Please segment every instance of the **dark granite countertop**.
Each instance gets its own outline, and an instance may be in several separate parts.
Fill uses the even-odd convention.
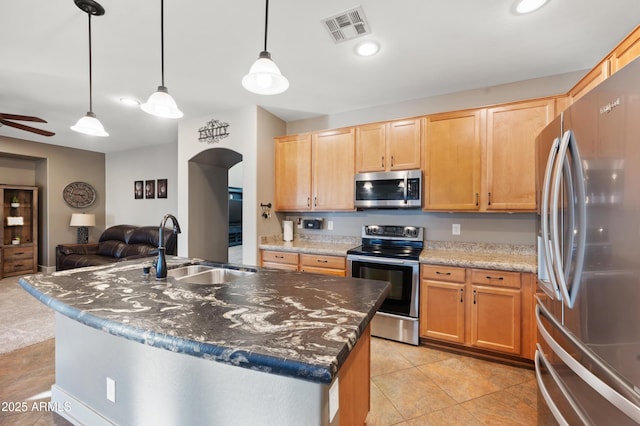
[[[109,265],[20,277],[20,285],[35,297],[63,315],[102,331],[153,346],[246,368],[322,383],[331,382],[384,299],[391,285],[386,282],[266,269],[259,269],[255,273],[224,284],[204,285],[181,283],[170,277],[163,281],[142,275],[142,261],[130,261]],[[218,264],[168,256],[168,268],[195,263]]]

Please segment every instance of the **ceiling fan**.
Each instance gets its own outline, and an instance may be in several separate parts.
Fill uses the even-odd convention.
[[[23,121],[32,122],[47,123],[47,121],[38,117],[31,116],[10,114],[0,113],[0,126],[4,125],[26,131],[31,132],[45,136],[52,136],[56,133],[21,124],[12,121]]]

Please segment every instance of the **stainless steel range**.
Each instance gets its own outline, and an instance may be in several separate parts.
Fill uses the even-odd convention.
[[[352,277],[389,281],[392,286],[389,294],[373,319],[371,331],[372,335],[415,345],[419,345],[419,257],[424,245],[424,227],[398,226],[364,225],[362,231],[362,245],[347,251],[348,275]]]

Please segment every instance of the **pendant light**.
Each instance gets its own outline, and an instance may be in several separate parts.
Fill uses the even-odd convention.
[[[287,90],[289,86],[289,81],[281,73],[278,67],[271,59],[271,55],[267,49],[267,38],[268,16],[269,0],[266,0],[265,24],[264,45],[264,50],[260,53],[258,58],[251,67],[249,72],[242,80],[242,84],[245,89],[256,94],[269,95],[279,94]]]
[[[88,135],[106,137],[108,134],[101,123],[97,118],[92,108],[92,46],[91,15],[98,16],[104,15],[105,11],[101,5],[92,0],[74,0],[77,7],[88,14],[89,49],[89,110],[86,115],[79,119],[76,124],[70,127],[71,130]]]
[[[164,84],[164,0],[161,0],[161,79],[161,83],[156,92],[151,95],[148,99],[147,102],[141,105],[141,109],[145,112],[149,114],[165,118],[173,118],[175,119],[183,117],[183,112],[179,110],[176,103],[169,93]]]

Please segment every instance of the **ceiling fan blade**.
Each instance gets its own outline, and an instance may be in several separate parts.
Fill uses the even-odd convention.
[[[45,136],[52,136],[56,134],[53,132],[48,131],[16,123],[11,122],[0,118],[0,123],[7,126],[31,132]]]
[[[10,120],[27,121],[36,122],[47,123],[47,121],[38,117],[12,114],[0,113],[0,118]]]

